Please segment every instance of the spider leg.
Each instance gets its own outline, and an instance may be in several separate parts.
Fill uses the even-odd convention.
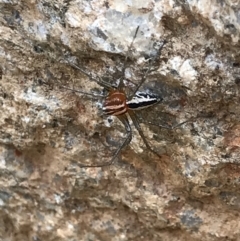
[[[189,119],[185,121],[180,123],[173,126],[171,126],[163,125],[151,122],[148,122],[143,120],[143,122],[141,119],[141,123],[152,125],[160,127],[166,129],[173,130],[178,128],[186,123],[190,122],[195,120],[197,118],[189,118]]]
[[[140,27],[139,25],[136,29],[134,36],[131,43],[128,48],[126,57],[125,58],[123,69],[124,72],[125,70],[127,61],[129,57],[129,53],[132,48],[133,45],[136,38],[137,34],[139,30],[139,26]],[[123,74],[125,73],[123,72],[122,72]]]
[[[124,85],[123,81],[126,68],[127,64],[127,61],[129,57],[129,53],[132,48],[133,45],[140,27],[139,25],[136,29],[134,36],[131,43],[128,47],[127,53],[125,57],[125,59],[123,64],[122,73],[122,78],[121,76],[120,81],[118,87],[121,91],[124,87]]]
[[[132,120],[135,127],[138,131],[138,132],[147,148],[154,154],[159,157],[161,158],[161,157],[157,152],[152,149],[143,133],[143,132],[140,125],[136,115],[135,115],[134,111],[130,110],[129,109],[128,113]]]
[[[66,59],[69,65],[78,70],[85,75],[91,80],[95,82],[109,91],[113,89],[114,87],[110,84],[103,80],[101,79],[103,78],[93,76],[93,75],[83,68],[80,67],[71,62],[67,59]]]
[[[126,115],[126,114],[118,116],[117,116],[120,121],[122,122],[125,127],[125,129],[127,133],[127,135],[123,142],[118,148],[113,155],[110,161],[102,164],[94,165],[80,165],[80,167],[99,167],[110,166],[114,161],[117,157],[123,148],[127,146],[131,142],[132,138],[132,130],[128,119]]]
[[[74,92],[75,92],[86,95],[98,98],[106,98],[107,95],[103,95],[91,93],[86,92],[78,90],[77,90],[63,86],[60,87]]]
[[[161,52],[164,46],[167,42],[168,41],[164,40],[162,45],[161,46],[158,51],[158,54],[157,54],[150,60],[148,68],[145,72],[141,79],[140,83],[139,84],[136,88],[132,94],[129,98],[130,99],[134,98],[133,97],[136,93],[146,80],[147,77],[150,71],[152,65],[155,60],[156,60],[157,56],[161,56]]]
[[[78,70],[85,75],[91,80],[97,83],[101,86],[108,90],[109,91],[115,89],[116,87],[103,80],[101,77],[97,77],[88,72],[85,68],[80,67],[66,59],[69,65]],[[121,90],[124,88],[124,84],[123,81],[125,69],[126,69],[127,61],[129,57],[128,53],[131,49],[133,45],[134,41],[136,38],[139,29],[139,25],[136,30],[132,41],[128,48],[127,54],[125,58],[123,67],[122,72],[122,76],[120,80],[119,84],[117,88]]]

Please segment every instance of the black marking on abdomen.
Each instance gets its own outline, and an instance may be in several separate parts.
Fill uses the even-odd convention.
[[[139,109],[143,109],[156,104],[161,101],[163,99],[153,94],[142,92],[137,92],[135,96],[130,100],[126,102],[129,109],[137,110]]]

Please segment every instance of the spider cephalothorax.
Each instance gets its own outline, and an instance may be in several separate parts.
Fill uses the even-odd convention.
[[[124,114],[128,111],[127,99],[125,93],[118,90],[114,90],[110,91],[108,96],[106,98],[103,105],[103,110],[106,115],[111,115],[116,116]]]

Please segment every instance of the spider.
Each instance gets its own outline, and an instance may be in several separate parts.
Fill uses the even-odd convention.
[[[122,150],[124,148],[129,145],[132,139],[132,129],[129,120],[129,116],[148,150],[157,156],[160,157],[160,156],[149,144],[147,140],[142,131],[139,120],[135,112],[136,111],[147,108],[156,104],[162,101],[162,98],[153,94],[139,91],[139,88],[143,85],[150,70],[151,65],[151,61],[148,68],[145,73],[142,77],[140,82],[135,88],[132,94],[129,97],[125,92],[125,86],[123,80],[124,73],[126,68],[126,63],[129,55],[126,55],[122,71],[122,76],[119,81],[118,85],[113,85],[105,81],[100,77],[96,77],[83,68],[78,66],[74,64],[68,60],[69,65],[78,70],[85,75],[91,80],[95,82],[104,88],[109,93],[106,95],[98,95],[91,93],[87,93],[80,90],[76,90],[63,86],[62,87],[69,90],[85,95],[96,97],[105,98],[102,109],[103,113],[108,116],[115,116],[121,121],[125,128],[126,132],[126,136],[121,144],[115,151],[109,161],[100,164],[94,165],[79,165],[82,167],[100,167],[107,166],[111,165],[118,156]],[[132,41],[128,48],[128,53],[133,45],[135,39],[139,29],[139,25],[136,30]],[[158,126],[170,129],[173,129],[185,123],[187,121],[184,122],[172,127],[168,127],[160,125],[156,125]],[[161,51],[166,42],[165,40],[159,49],[159,56],[161,53]]]

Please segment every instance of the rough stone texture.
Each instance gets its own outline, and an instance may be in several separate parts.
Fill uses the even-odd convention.
[[[0,98],[1,114],[0,123],[0,240],[162,240],[166,241],[183,240],[240,240],[240,194],[239,190],[240,124],[239,92],[240,80],[240,1],[198,0],[125,1],[121,0],[39,1],[2,1],[0,3]],[[161,104],[141,112],[143,120],[165,125],[174,125],[190,118],[196,118],[174,130],[170,130],[147,124],[141,124],[148,141],[161,158],[148,151],[134,128],[132,141],[111,166],[99,168],[81,168],[81,164],[97,163],[110,157],[111,149],[115,148],[125,136],[124,126],[116,119],[103,119],[99,114],[100,100],[61,88],[65,86],[87,92],[101,93],[103,88],[69,65],[69,61],[74,62],[80,66],[114,84],[119,79],[126,55],[130,56],[125,73],[127,88],[131,90],[134,83],[138,83],[148,67],[147,58],[156,56],[144,88],[164,98]],[[131,51],[127,51],[138,25],[140,28]],[[163,40],[167,41],[160,57],[156,53]]]

